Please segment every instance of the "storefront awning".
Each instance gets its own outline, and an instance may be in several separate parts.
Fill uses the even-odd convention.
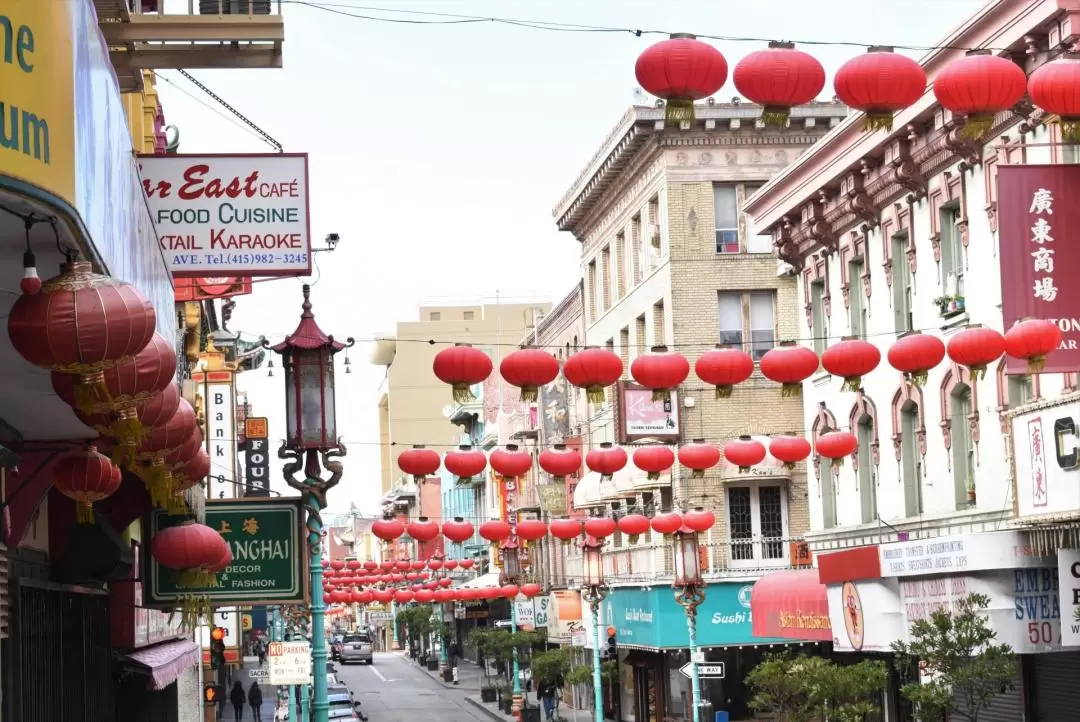
[[[459,588],[474,588],[498,586],[500,582],[500,575],[496,572],[490,572],[483,575],[479,576],[460,585]]]
[[[765,575],[754,584],[751,595],[752,633],[754,637],[800,640],[832,641],[833,637],[831,628],[826,586],[820,583],[817,569],[801,569],[775,572]]]
[[[175,682],[184,670],[200,663],[200,648],[191,640],[179,640],[137,650],[125,656],[125,661],[137,671],[149,675],[151,689],[160,690]]]

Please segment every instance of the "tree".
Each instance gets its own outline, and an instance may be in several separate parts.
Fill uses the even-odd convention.
[[[1008,644],[996,643],[997,634],[989,625],[985,612],[991,602],[988,596],[980,594],[972,594],[954,602],[954,611],[943,607],[932,612],[929,620],[917,620],[911,625],[910,642],[894,642],[892,647],[897,656],[896,666],[902,673],[912,668],[912,662],[917,661],[922,670],[922,680],[915,680],[905,685],[900,691],[918,707],[921,718],[927,720],[963,720],[978,722],[980,714],[991,706],[996,695],[1012,690],[1016,667],[1015,654]]]
[[[888,671],[884,662],[866,661],[851,665],[841,665],[821,657],[792,657],[780,655],[769,657],[747,675],[746,682],[755,693],[749,705],[757,712],[775,713],[779,722],[805,722],[826,718],[833,722],[860,722],[879,710],[880,695],[887,683]]]
[[[405,638],[412,642],[417,642],[427,636],[432,629],[432,619],[433,609],[431,605],[421,604],[419,605],[411,605],[397,611],[396,618],[399,638]]]
[[[538,684],[546,682],[554,683],[565,679],[571,668],[570,660],[573,647],[560,647],[534,654],[531,663],[531,667],[534,681]]]
[[[513,660],[514,650],[518,652],[519,658],[533,646],[544,642],[546,638],[543,633],[532,631],[512,631],[504,629],[477,629],[470,633],[468,640],[469,645],[477,647],[485,658],[491,658],[507,666]]]

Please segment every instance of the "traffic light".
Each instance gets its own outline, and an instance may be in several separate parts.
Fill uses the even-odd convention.
[[[607,629],[608,639],[607,637],[606,656],[609,659],[617,659],[617,650],[616,629],[613,627],[608,627]]]
[[[213,627],[210,634],[211,639],[210,646],[210,664],[212,669],[219,669],[226,666],[225,653],[225,643],[226,629],[219,627]]]

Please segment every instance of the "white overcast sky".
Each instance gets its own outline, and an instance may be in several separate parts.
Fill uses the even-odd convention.
[[[791,0],[380,0],[328,0],[313,3],[285,2],[284,70],[192,71],[193,75],[293,152],[310,153],[312,230],[315,240],[335,231],[343,239],[335,254],[318,254],[319,271],[311,278],[316,316],[326,332],[356,338],[351,375],[339,375],[338,426],[349,448],[345,481],[331,496],[331,508],[343,510],[352,502],[371,512],[376,508],[379,472],[376,393],[384,371],[368,364],[369,338],[415,316],[419,303],[548,299],[556,301],[579,279],[578,242],[554,228],[551,210],[633,100],[635,57],[661,35],[637,37],[629,33],[555,32],[488,23],[430,25],[371,21],[337,13],[406,20],[440,20],[400,11],[433,12],[763,39],[759,41],[715,41],[730,63],[773,39],[917,46],[933,45],[982,4],[981,0],[831,0],[826,4]],[[244,126],[206,107],[228,114],[175,71],[162,71],[159,86],[167,121],[180,127],[182,153],[273,152]],[[289,279],[257,284],[253,295],[239,298],[231,329],[278,339],[296,326],[300,301],[300,280]],[[255,372],[241,379],[257,415],[271,415],[271,437],[283,436],[282,376]],[[832,72],[861,47],[802,45]],[[717,97],[724,100],[736,94],[730,80]],[[188,0],[168,0],[170,9],[186,6]]]

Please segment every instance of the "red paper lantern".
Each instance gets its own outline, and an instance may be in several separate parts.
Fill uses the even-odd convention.
[[[390,518],[375,521],[372,525],[371,529],[371,533],[383,541],[392,541],[397,539],[404,534],[404,526],[402,522],[396,519]],[[387,562],[383,562],[383,569],[393,568],[386,566]]]
[[[512,532],[510,526],[507,522],[500,520],[491,520],[481,524],[479,531],[479,535],[484,539],[490,542],[499,542],[508,538]],[[464,566],[464,560],[461,565]]]
[[[750,468],[763,461],[767,451],[762,443],[747,435],[742,435],[736,439],[732,439],[725,444],[723,449],[724,457],[731,463],[738,466],[740,472],[748,472]]]
[[[794,469],[797,463],[806,459],[812,452],[811,444],[804,437],[792,435],[784,435],[770,439],[769,452],[773,457],[782,462],[787,469]]]
[[[373,593],[369,590],[364,590],[353,593],[352,598],[353,603],[366,605],[373,601]]]
[[[443,561],[441,559],[433,558],[427,561],[427,565],[430,570],[434,571],[438,571],[442,569],[443,565]]]
[[[344,560],[332,560],[330,565],[332,569],[339,573],[345,568],[345,564]]]
[[[455,344],[455,346],[444,349],[436,354],[433,363],[434,374],[443,382],[452,386],[454,400],[459,403],[466,403],[476,399],[471,391],[471,386],[484,382],[490,374],[493,368],[492,361],[486,353],[467,344]]]
[[[508,584],[501,587],[500,591],[502,596],[511,600],[515,599],[519,593],[519,586],[512,584]]]
[[[916,332],[911,332],[898,339],[888,350],[887,359],[890,364],[916,386],[922,386],[926,383],[929,371],[941,363],[946,354],[945,344],[936,337]]]
[[[717,399],[730,397],[734,386],[749,379],[754,370],[754,362],[751,356],[741,349],[718,346],[714,349],[707,351],[695,361],[695,373],[703,382],[715,386],[715,395]]]
[[[737,91],[752,102],[764,106],[761,118],[765,123],[784,128],[792,107],[813,102],[823,90],[825,83],[825,71],[820,62],[812,56],[795,48],[794,42],[769,42],[768,49],[755,51],[746,56],[735,65],[733,79]]]
[[[355,560],[348,560],[346,563],[346,568],[352,571],[357,572],[361,569],[361,565],[359,561]]]
[[[1005,351],[1005,341],[1002,334],[993,329],[976,324],[972,324],[949,339],[946,348],[948,355],[952,361],[969,369],[974,381],[985,375],[986,368],[1001,357]]]
[[[384,571],[391,571],[394,567],[394,561],[384,561],[379,564],[380,569]],[[389,532],[394,534],[385,539],[386,542],[397,538],[405,532],[402,526],[401,532]],[[372,531],[377,537],[381,538],[378,533],[375,533],[375,525],[379,524],[379,522],[375,522],[372,527]],[[389,530],[391,528],[383,526],[381,528]],[[396,520],[390,519],[384,521],[394,521]]]
[[[659,444],[649,444],[635,449],[633,453],[633,464],[639,469],[647,472],[647,478],[651,480],[659,479],[661,473],[668,470],[674,465],[675,455],[669,446]]]
[[[689,362],[680,354],[668,351],[667,346],[654,346],[649,352],[638,355],[631,364],[630,373],[634,380],[652,391],[652,401],[666,401],[670,399],[670,391],[676,388],[686,380],[690,372]]]
[[[159,563],[169,569],[181,571],[205,568],[217,563],[222,557],[225,543],[219,533],[207,526],[190,521],[158,531],[151,543],[151,553]]]
[[[435,596],[433,591],[425,589],[414,591],[414,600],[420,603],[429,603],[433,601]]]
[[[1061,343],[1062,335],[1058,326],[1050,321],[1039,319],[1025,319],[1017,323],[1004,334],[1005,353],[1012,357],[1028,361],[1027,369],[1029,374],[1040,373],[1044,368],[1047,355],[1058,349]]]
[[[331,603],[336,604],[346,604],[350,602],[351,598],[351,592],[344,590],[335,590],[330,593]]]
[[[166,508],[173,495],[173,483],[170,467],[192,461],[203,442],[202,436],[197,426],[194,410],[186,400],[181,399],[176,412],[164,425],[150,429],[136,449],[136,458],[142,462],[137,471],[149,489],[152,503],[159,508]]]
[[[369,572],[373,572],[377,570],[379,566],[376,562],[372,560],[367,561],[363,562],[363,568]]]
[[[963,137],[974,139],[981,137],[992,127],[996,113],[1010,110],[1025,97],[1028,83],[1026,74],[1021,67],[1007,58],[995,55],[989,50],[969,50],[964,57],[948,63],[933,80],[933,92],[939,104],[954,114],[966,117],[966,121],[961,131]]]
[[[384,604],[390,603],[394,599],[395,593],[393,589],[374,589],[372,592],[372,596],[375,601]]]
[[[891,47],[876,46],[869,48],[866,54],[850,59],[841,66],[834,77],[834,89],[841,102],[866,114],[866,131],[892,130],[893,114],[918,102],[925,91],[927,82],[924,70],[915,60],[895,53]]]
[[[605,538],[615,533],[617,526],[614,519],[607,517],[590,517],[584,521],[584,530],[586,535],[599,539]]]
[[[832,460],[834,464],[840,464],[845,456],[855,453],[858,447],[857,438],[852,433],[844,431],[830,431],[818,436],[814,443],[818,454]]]
[[[533,461],[530,453],[514,444],[507,444],[505,448],[496,449],[491,453],[489,462],[491,467],[496,473],[505,478],[517,478],[525,475],[531,470]]]
[[[138,418],[141,425],[144,430],[164,424],[175,413],[181,399],[180,389],[177,385],[173,384],[144,404],[139,411]]]
[[[567,542],[581,535],[582,531],[582,524],[580,520],[564,518],[550,520],[549,529],[552,536],[565,542]]]
[[[552,476],[555,481],[562,481],[568,476],[574,475],[580,471],[582,463],[580,452],[568,448],[563,444],[556,444],[550,449],[546,449],[540,453],[538,463],[541,469]]]
[[[682,516],[675,512],[668,512],[655,515],[651,521],[652,530],[665,536],[670,536],[682,528],[683,524]]]
[[[414,598],[414,592],[410,590],[401,589],[394,591],[394,601],[400,604],[406,604],[412,602]]]
[[[1030,99],[1035,105],[1050,114],[1058,116],[1058,122],[1063,141],[1075,141],[1080,140],[1080,85],[1080,53],[1068,52],[1034,70],[1027,81],[1027,88]]]
[[[326,559],[322,559],[320,563],[321,565],[324,569],[328,567],[329,565],[329,560]]]
[[[438,453],[421,445],[415,445],[410,449],[403,451],[398,457],[397,463],[400,470],[404,473],[412,476],[418,484],[422,484],[428,476],[436,474],[441,464],[440,458]]]
[[[409,571],[411,568],[411,562],[407,560],[398,560],[395,564],[395,568],[401,571]]]
[[[609,442],[602,442],[599,448],[590,450],[586,456],[586,465],[591,471],[599,473],[604,478],[608,478],[625,467],[628,460],[627,453],[623,448],[614,446]]]
[[[44,282],[37,293],[19,295],[8,313],[8,333],[14,349],[31,365],[76,376],[77,407],[84,411],[90,411],[94,402],[109,399],[103,372],[116,363],[141,351],[151,341],[157,322],[154,306],[134,285],[94,273],[91,262],[76,261],[62,264],[59,275]]]
[[[543,521],[535,519],[519,520],[514,528],[514,534],[520,539],[526,541],[536,541],[544,537],[547,532],[547,526]]]
[[[693,101],[706,98],[718,92],[726,82],[728,70],[727,61],[717,49],[696,39],[695,35],[684,33],[676,33],[646,49],[636,60],[635,73],[638,82],[647,92],[666,101],[665,120],[675,124],[695,121]]]
[[[624,534],[628,535],[630,543],[636,543],[640,535],[646,533],[650,527],[650,522],[648,518],[643,515],[634,513],[626,515],[620,518],[617,523],[618,530]]]
[[[77,520],[81,523],[93,523],[93,514],[92,505],[114,494],[120,488],[122,477],[119,468],[114,465],[109,458],[97,452],[93,445],[88,445],[82,450],[70,453],[62,457],[54,467],[52,483],[59,492],[75,502]]]
[[[868,374],[877,367],[881,359],[880,350],[873,344],[855,337],[845,337],[842,341],[827,348],[821,356],[821,362],[826,371],[835,376],[844,378],[844,389],[857,392],[861,387],[862,377]]]
[[[421,516],[415,520],[409,522],[406,528],[406,532],[410,538],[418,542],[429,542],[435,539],[439,533],[439,525],[425,517]],[[418,562],[422,569],[423,563]]]
[[[712,528],[715,523],[715,516],[713,512],[702,508],[696,508],[682,514],[682,518],[683,526],[694,532],[701,533],[705,532]]]
[[[454,581],[451,578],[443,577],[437,580],[438,586],[443,587],[450,587]]]
[[[623,363],[619,356],[610,350],[590,347],[571,355],[564,364],[563,374],[567,382],[576,387],[585,389],[589,403],[602,404],[606,398],[605,389],[618,381],[623,374]]]
[[[434,592],[434,600],[438,603],[447,603],[453,600],[455,595],[453,591],[445,589],[439,589]]]
[[[200,445],[195,455],[191,460],[175,469],[172,474],[174,494],[186,491],[200,483],[211,472],[211,460],[205,449]]]
[[[527,583],[520,586],[520,593],[527,598],[532,598],[538,596],[541,592],[541,587],[539,584],[531,583]]]
[[[692,478],[703,478],[707,470],[717,465],[721,458],[720,452],[716,447],[702,439],[695,439],[689,444],[683,445],[678,452],[679,464],[692,470]]]
[[[409,562],[409,568],[415,571],[421,571],[426,567],[426,562],[417,560]],[[436,531],[437,527],[436,525]],[[437,535],[437,530],[436,534]]]
[[[511,385],[521,389],[521,401],[532,402],[537,400],[539,387],[549,384],[559,375],[559,363],[552,354],[533,348],[524,348],[508,354],[500,363],[500,372],[504,380]]]
[[[474,533],[474,528],[472,524],[461,517],[454,517],[454,519],[443,523],[442,528],[442,533],[445,538],[456,543],[461,543],[471,539]],[[449,570],[453,568],[449,566],[451,561],[447,561],[445,565]]]
[[[819,359],[812,349],[789,342],[783,342],[766,352],[760,361],[760,368],[763,375],[773,381],[782,384],[782,397],[801,396],[802,382],[818,371]]]
[[[444,568],[448,571],[452,571],[456,569],[459,565],[458,560],[451,560],[453,559],[444,561]]]
[[[332,600],[332,592],[327,593],[323,593],[322,597],[324,604],[329,605]]]
[[[483,473],[487,465],[487,458],[483,452],[468,445],[461,445],[458,450],[447,452],[442,463],[446,470],[458,478],[459,483],[464,483]]]

